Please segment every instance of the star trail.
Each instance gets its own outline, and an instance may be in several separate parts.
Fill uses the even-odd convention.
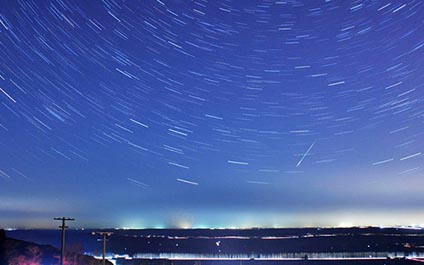
[[[356,225],[406,225],[423,223],[422,204],[424,129],[424,3],[420,1],[337,1],[333,0],[299,1],[164,0],[126,1],[1,0],[0,9],[0,223],[4,226],[55,226],[50,220],[53,216],[72,215],[81,227],[270,227],[349,224]]]

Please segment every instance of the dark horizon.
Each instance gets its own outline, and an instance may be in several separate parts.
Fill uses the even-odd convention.
[[[359,260],[364,264],[403,264],[408,261],[410,265],[412,261],[422,262],[424,258],[424,229],[411,229],[367,227],[368,228],[326,228],[278,229],[210,230],[167,229],[141,230],[112,230],[108,237],[106,254],[109,260],[113,260],[118,264],[145,264],[146,260],[150,264],[188,264],[183,262],[196,261],[207,264],[213,264],[224,261],[228,264],[239,264],[243,261],[252,264],[267,262],[274,264],[316,264],[313,262],[331,262],[328,264],[353,264]],[[72,249],[79,249],[86,254],[97,256],[101,253],[102,244],[99,240],[101,231],[94,235],[92,230],[68,230],[66,236],[68,245]],[[50,245],[58,247],[60,243],[60,232],[56,230],[16,230],[7,232],[8,237],[20,240],[31,241],[44,245]]]

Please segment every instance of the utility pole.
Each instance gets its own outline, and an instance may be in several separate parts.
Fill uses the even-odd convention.
[[[112,235],[114,233],[110,232],[92,232],[92,235],[99,235],[103,236],[103,256],[102,254],[103,260],[103,265],[107,264],[105,263],[106,259],[105,260],[106,250],[106,245],[107,237]]]
[[[76,220],[74,218],[59,217],[55,218],[54,219],[54,220],[58,220],[62,221],[62,225],[58,227],[62,229],[61,238],[61,257],[60,264],[62,265],[64,264],[65,250],[65,229],[69,227],[64,223],[67,221],[72,221]]]

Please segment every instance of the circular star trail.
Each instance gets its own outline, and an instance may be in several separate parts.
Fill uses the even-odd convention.
[[[42,225],[53,216],[64,213],[77,217],[81,226],[152,227],[214,227],[336,225],[346,221],[355,224],[409,224],[420,220],[419,210],[424,198],[420,188],[423,184],[424,78],[424,7],[422,1],[200,1],[154,0],[144,1],[19,1],[5,1],[0,8],[0,193],[0,221],[9,226]],[[400,214],[404,219],[386,217]]]

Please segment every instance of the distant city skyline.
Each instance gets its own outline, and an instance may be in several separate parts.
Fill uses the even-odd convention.
[[[27,0],[6,2],[0,9],[0,227],[56,227],[52,217],[67,216],[76,218],[75,227],[161,228],[172,227],[270,227],[374,225],[424,225],[423,203],[424,95],[424,3],[420,1],[232,1],[228,0],[204,1],[126,1],[116,0],[94,1]]]

